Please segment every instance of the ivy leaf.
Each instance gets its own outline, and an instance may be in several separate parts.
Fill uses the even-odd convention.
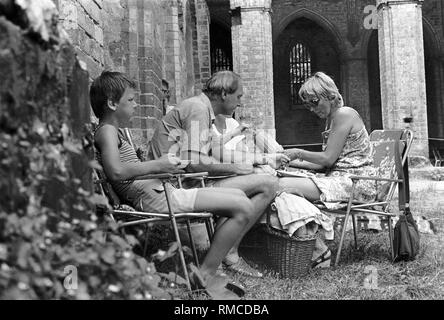
[[[149,265],[148,264],[147,260],[142,258],[136,258],[136,261],[140,269],[145,270],[148,268],[152,267]]]
[[[45,124],[42,122],[37,118],[34,121],[32,130],[44,139],[48,137],[49,135],[45,127]]]
[[[101,284],[101,283],[100,279],[96,276],[90,276],[89,279],[89,283],[91,287],[96,288]]]
[[[63,145],[65,149],[73,153],[81,155],[82,153],[81,145],[79,144],[75,144],[69,141],[64,141]]]
[[[92,232],[91,237],[94,242],[100,243],[104,242],[104,232],[102,231],[99,230]]]
[[[25,269],[27,269],[28,265],[28,260],[29,252],[31,249],[31,245],[28,243],[23,243],[23,242],[18,245],[17,254],[17,265],[22,268]]]
[[[113,243],[117,244],[121,249],[126,249],[130,247],[130,245],[125,240],[120,237],[116,235],[111,235],[110,237]]]
[[[115,250],[113,247],[109,246],[102,251],[100,255],[103,261],[111,265],[112,265],[116,262],[115,257]]]
[[[98,161],[94,160],[90,161],[89,160],[88,165],[89,167],[96,170],[100,170],[103,171],[103,167],[100,165]]]
[[[128,242],[129,246],[133,247],[139,244],[139,242],[136,237],[135,237],[131,235],[128,235],[125,237],[127,242]]]
[[[2,244],[0,244],[0,261],[6,261],[8,257],[8,254],[6,245]]]

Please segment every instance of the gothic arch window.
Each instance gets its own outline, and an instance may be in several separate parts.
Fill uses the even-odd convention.
[[[211,59],[212,73],[223,70],[233,70],[232,66],[231,55],[228,54],[226,48],[215,47],[211,53]]]
[[[210,39],[211,71],[213,73],[223,70],[233,70],[232,55],[232,50],[231,31],[217,22],[211,22],[210,27]]]
[[[300,105],[304,103],[299,97],[298,93],[302,85],[305,81],[312,73],[312,57],[309,48],[299,41],[290,46],[289,55],[290,86],[292,103],[294,105]]]

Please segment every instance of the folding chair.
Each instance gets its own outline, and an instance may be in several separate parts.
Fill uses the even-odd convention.
[[[386,217],[388,221],[389,237],[392,261],[394,258],[393,235],[392,217],[396,215],[390,212],[390,202],[392,201],[396,187],[398,186],[400,204],[399,205],[401,210],[409,205],[408,155],[413,139],[413,133],[409,130],[376,130],[371,133],[370,138],[373,148],[373,166],[379,169],[379,176],[375,177],[371,176],[350,176],[353,182],[350,196],[347,203],[346,207],[341,209],[329,209],[322,207],[321,209],[326,212],[345,216],[342,228],[341,236],[335,263],[336,267],[339,262],[348,223],[351,214],[354,236],[355,246],[357,249],[357,238],[356,215],[361,213],[370,214]],[[353,196],[357,183],[361,180],[368,180],[375,181],[375,187],[379,181],[376,199],[364,203],[356,201]]]
[[[432,150],[435,161],[434,164],[435,167],[441,166],[444,162],[444,158],[442,157],[438,148],[434,147]]]
[[[191,221],[204,219],[210,241],[214,233],[214,229],[212,219],[212,213],[202,212],[176,213],[171,205],[171,195],[169,189],[165,187],[168,182],[177,182],[181,188],[183,179],[197,179],[201,181],[201,186],[205,187],[204,179],[209,175],[206,172],[185,174],[169,174],[171,173],[146,175],[137,177],[136,180],[160,179],[165,190],[165,201],[167,202],[169,213],[157,213],[137,211],[132,207],[126,204],[122,204],[119,198],[112,188],[102,171],[98,169],[94,169],[94,182],[98,187],[96,191],[107,198],[113,210],[105,210],[108,215],[115,221],[119,221],[118,228],[123,228],[138,225],[145,225],[147,229],[143,251],[144,257],[146,253],[148,236],[148,227],[150,224],[170,222],[173,230],[175,239],[178,245],[178,250],[181,263],[188,289],[191,290],[189,277],[178,229],[178,222],[185,222],[187,229],[195,265],[199,267],[197,252],[191,229]],[[129,130],[125,129],[125,134],[130,144],[134,147]]]

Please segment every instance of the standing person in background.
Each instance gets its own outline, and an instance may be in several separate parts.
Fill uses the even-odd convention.
[[[163,115],[165,115],[172,110],[175,106],[169,104],[171,95],[169,87],[169,83],[166,80],[162,79],[162,89],[163,97],[162,101]]]

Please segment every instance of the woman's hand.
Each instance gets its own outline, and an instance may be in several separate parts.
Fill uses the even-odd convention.
[[[266,154],[267,162],[272,168],[277,169],[284,167],[290,162],[290,159],[286,154],[282,153],[276,153],[272,154]]]
[[[300,155],[302,151],[302,149],[294,148],[292,149],[288,149],[284,151],[284,154],[292,161],[298,159],[300,159]]]

